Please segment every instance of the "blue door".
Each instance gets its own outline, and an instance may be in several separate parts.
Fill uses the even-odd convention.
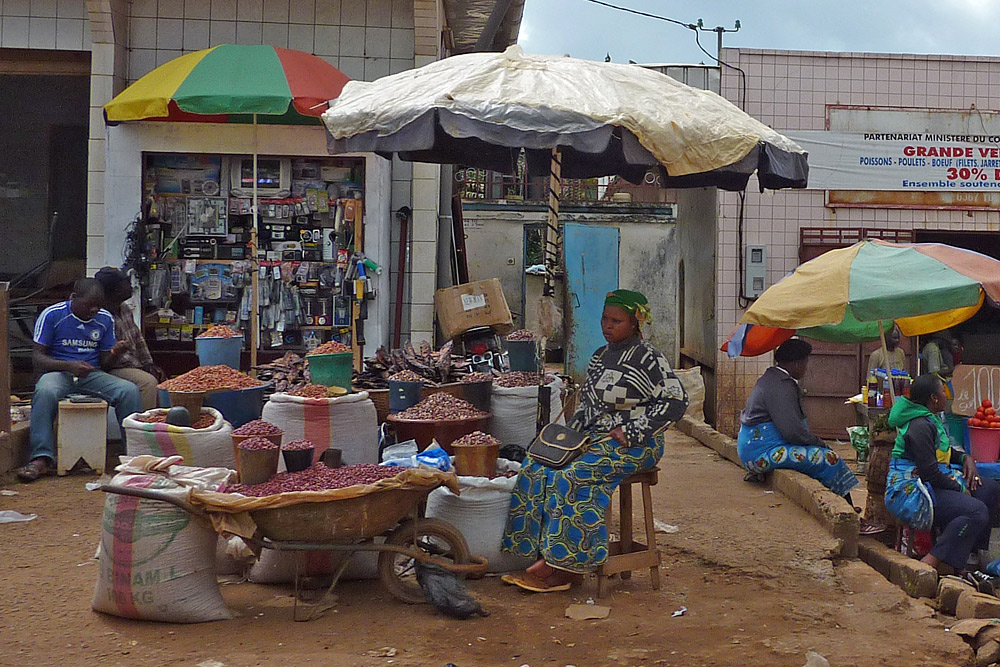
[[[565,223],[564,228],[564,252],[567,284],[566,305],[568,311],[567,353],[566,370],[578,382],[584,380],[589,361],[595,350],[605,344],[600,323],[605,297],[608,292],[618,288],[619,266],[619,232],[616,227]]]

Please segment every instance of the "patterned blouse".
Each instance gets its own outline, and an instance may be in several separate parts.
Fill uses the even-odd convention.
[[[578,431],[604,434],[621,426],[629,446],[638,447],[683,416],[688,404],[688,396],[663,355],[637,337],[621,343],[606,345],[595,352],[588,366],[587,377],[581,389],[580,406],[567,425]]]
[[[156,368],[143,334],[135,322],[132,311],[128,305],[122,303],[119,312],[113,314],[114,316],[116,340],[125,342],[129,344],[128,350],[120,355],[115,359],[114,368],[138,368],[155,375]]]

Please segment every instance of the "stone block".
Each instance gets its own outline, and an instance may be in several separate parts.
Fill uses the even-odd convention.
[[[986,619],[987,618],[1000,618],[1000,599],[990,595],[967,591],[962,593],[959,598],[956,608],[956,617],[961,619],[972,618]]]
[[[939,583],[937,593],[937,602],[938,610],[945,614],[954,615],[957,607],[959,596],[964,592],[976,592],[976,589],[969,583],[954,577],[942,577]]]
[[[988,667],[996,662],[1000,661],[1000,642],[993,640],[989,640],[978,647],[976,651],[976,667]]]
[[[928,565],[916,560],[911,559],[868,536],[857,543],[858,557],[912,597],[921,597],[934,598],[938,590],[938,580],[936,571]]]

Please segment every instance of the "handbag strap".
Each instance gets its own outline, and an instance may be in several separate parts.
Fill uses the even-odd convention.
[[[581,387],[576,387],[578,388],[568,395],[566,401],[562,401],[562,408],[560,412],[550,423],[557,423],[564,416],[568,406],[570,402],[570,399],[580,393]]]

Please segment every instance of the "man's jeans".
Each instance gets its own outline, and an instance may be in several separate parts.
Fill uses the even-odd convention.
[[[53,424],[57,414],[59,401],[72,393],[82,393],[96,396],[108,402],[115,410],[120,426],[125,417],[141,411],[141,397],[139,389],[135,384],[115,377],[102,371],[91,371],[85,378],[76,378],[67,372],[49,372],[42,375],[35,387],[30,418],[30,440],[31,448],[30,461],[43,456],[55,461],[55,444]]]

